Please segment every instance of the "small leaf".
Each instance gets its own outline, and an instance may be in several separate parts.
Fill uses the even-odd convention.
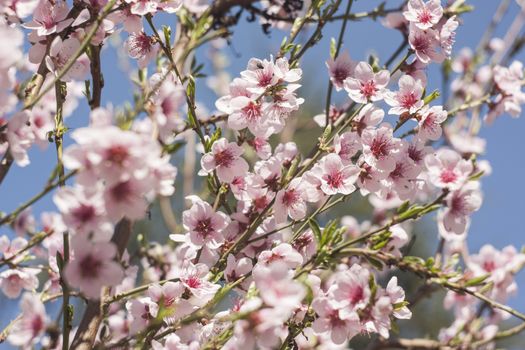
[[[308,220],[308,223],[315,237],[319,243],[321,242],[321,238],[322,238],[321,234],[321,230],[319,226],[319,225],[315,219],[312,218]]]
[[[485,274],[487,275],[480,276],[467,280],[464,285],[467,287],[472,286],[476,286],[482,284],[489,276],[490,278],[490,274]]]
[[[335,38],[332,37],[330,43],[330,57],[333,59],[337,58],[336,57],[336,53],[337,49],[336,46],[337,46]]]

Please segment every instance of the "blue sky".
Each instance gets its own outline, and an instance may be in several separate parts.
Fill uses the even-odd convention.
[[[490,243],[499,248],[512,244],[519,248],[525,244],[525,225],[523,220],[525,212],[525,154],[525,118],[513,119],[506,115],[491,126],[483,127],[481,134],[487,141],[487,151],[483,158],[489,160],[493,168],[493,173],[483,179],[484,202],[482,208],[474,214],[468,240],[471,253],[475,253],[484,243]],[[54,147],[50,146],[44,153],[35,147],[30,153],[31,165],[25,168],[13,167],[0,189],[0,211],[9,212],[40,190],[55,165]],[[273,30],[270,35],[265,35],[257,23],[248,23],[243,19],[237,29],[232,41],[234,46],[225,50],[232,62],[228,69],[233,77],[238,75],[252,56],[264,58],[277,52],[285,32]],[[383,28],[381,23],[366,19],[359,22],[350,22],[347,28],[343,49],[348,49],[354,60],[365,60],[368,54],[375,53],[382,58],[389,57],[403,39],[399,33]],[[314,110],[312,116],[323,110],[327,77],[324,63],[329,53],[329,38],[338,36],[340,23],[328,24],[322,41],[309,51],[303,62],[305,90],[319,92],[319,110]],[[128,80],[128,73],[117,67],[117,55],[114,49],[106,49],[103,54],[103,69],[106,85],[103,92],[103,104],[119,105],[131,98],[131,87]],[[475,47],[496,9],[499,1],[468,1],[476,7],[475,12],[463,16],[464,21],[458,30],[454,52],[465,46]],[[88,106],[82,101],[80,108],[66,122],[72,129],[86,124],[88,116]],[[502,36],[519,10],[518,6],[513,2],[496,33]],[[206,89],[197,89],[198,99],[212,110],[215,97]],[[33,211],[37,218],[42,211],[55,210],[49,196],[33,207]],[[441,86],[439,72],[434,65],[429,70],[430,91]],[[353,12],[373,9],[380,1],[355,1]],[[0,318],[0,328],[17,314],[10,307]],[[525,311],[525,298],[514,297],[509,304]],[[200,61],[205,63],[205,71],[211,72],[211,65],[201,49]],[[521,292],[525,290],[525,274],[519,274],[518,279]],[[3,311],[10,302],[0,296],[0,307]],[[397,6],[398,1],[387,1],[387,8]],[[162,21],[173,23],[171,17],[163,16]],[[346,98],[342,92],[335,97],[340,100]],[[5,227],[0,227],[0,235],[8,232]],[[522,52],[517,58],[523,60],[525,56]],[[0,345],[0,349],[7,348]]]

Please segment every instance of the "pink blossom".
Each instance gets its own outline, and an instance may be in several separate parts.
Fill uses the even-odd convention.
[[[355,183],[359,174],[359,168],[354,165],[344,165],[340,157],[335,154],[328,154],[319,161],[317,175],[321,182],[320,188],[326,195],[333,195],[339,193],[346,195],[352,193],[355,189],[354,183]]]
[[[76,258],[68,264],[65,269],[65,276],[69,284],[73,287],[78,288],[88,297],[94,299],[100,298],[102,287],[107,286],[114,286],[119,284],[124,276],[121,266],[113,260],[117,252],[116,246],[112,243],[100,243],[92,242],[82,235],[75,235],[71,241],[71,246]]]
[[[131,58],[138,60],[138,65],[140,69],[145,68],[148,64],[156,55],[159,49],[159,44],[154,42],[153,38],[147,35],[143,32],[131,32],[126,42],[126,47]]]
[[[189,238],[191,243],[198,247],[201,247],[205,245],[213,249],[218,248],[224,242],[224,238],[221,233],[228,223],[228,217],[221,212],[215,212],[211,206],[208,203],[201,200],[195,201],[190,209],[183,212],[183,224],[185,229],[189,231]]]
[[[77,233],[86,234],[93,232],[97,232],[108,221],[104,211],[104,201],[102,197],[101,192],[97,190],[93,191],[78,186],[73,188],[69,187],[65,187],[56,192],[53,199],[61,213],[66,225]]]
[[[274,208],[274,215],[277,224],[285,222],[288,216],[294,220],[301,220],[306,214],[307,207],[305,201],[305,195],[301,178],[294,178],[285,189],[281,190],[276,194]]]
[[[0,254],[2,254],[2,259],[9,259],[18,254],[19,256],[15,259],[13,259],[13,263],[20,259],[23,259],[29,252],[19,254],[17,253],[26,247],[27,243],[28,243],[26,239],[21,237],[17,237],[11,240],[5,235],[0,236]]]
[[[290,244],[286,243],[281,243],[275,247],[271,250],[267,250],[260,253],[258,257],[258,264],[270,265],[275,262],[280,262],[289,269],[297,268],[299,266],[303,263],[303,258]]]
[[[253,273],[255,283],[258,289],[262,291],[261,297],[266,304],[271,306],[284,313],[290,312],[300,307],[301,302],[306,295],[306,291],[303,285],[293,279],[293,274],[291,274],[284,262],[273,262],[267,266],[256,266]]]
[[[413,23],[420,29],[424,30],[428,29],[437,24],[443,15],[443,9],[441,5],[440,0],[430,0],[425,3],[423,0],[408,0],[408,10],[403,13],[404,17],[409,21]]]
[[[162,285],[157,284],[151,285],[148,289],[147,294],[151,299],[153,301],[162,308],[162,310],[166,312],[175,308],[178,300],[182,295],[184,291],[184,287],[181,282],[175,282],[169,281]]]
[[[335,59],[331,58],[325,63],[329,71],[330,79],[337,92],[344,88],[344,81],[353,74],[356,63],[352,61],[347,51],[339,54]]]
[[[386,70],[382,70],[376,73],[375,73],[370,65],[365,62],[360,62],[356,66],[352,77],[347,78],[344,83],[344,87],[352,100],[358,103],[367,103],[370,101],[377,101],[383,99],[383,94],[390,78],[390,73]]]
[[[201,159],[201,164],[202,168],[206,173],[210,173],[215,170],[219,179],[220,180],[227,183],[231,183],[235,176],[241,176],[247,172],[249,168],[247,162],[241,157],[243,153],[243,149],[234,142],[230,142],[225,138],[221,138],[213,143],[210,152],[205,154]]]
[[[459,73],[463,73],[468,71],[473,63],[473,53],[471,49],[467,47],[463,48],[462,48],[452,61],[452,63],[451,67],[454,72]]]
[[[59,33],[72,23],[74,19],[66,19],[69,12],[68,6],[65,1],[59,0],[55,2],[47,1],[40,1],[33,14],[33,20],[25,24],[24,27],[30,29],[37,30],[38,35],[43,36],[49,35],[55,33]]]
[[[271,146],[267,139],[260,137],[253,137],[255,138],[247,142],[253,147],[253,148],[260,159],[267,159],[271,156],[272,150]]]
[[[155,14],[157,10],[157,7],[159,3],[159,1],[153,0],[125,0],[126,3],[131,4],[130,11],[133,14],[141,16],[144,16],[148,14]]]
[[[497,66],[493,67],[494,80],[500,90],[503,91],[505,95],[511,95],[517,91],[521,90],[524,75],[523,72],[523,64],[518,61],[514,61],[509,67]]]
[[[11,299],[17,298],[19,296],[23,289],[31,291],[37,288],[39,284],[38,280],[37,275],[39,271],[35,269],[31,268],[18,268],[14,269],[9,269],[5,270],[0,273],[0,288],[7,297]]]
[[[351,268],[338,274],[335,278],[336,283],[329,289],[329,293],[333,298],[333,304],[340,308],[349,308],[352,310],[364,309],[367,305],[371,296],[371,292],[369,284],[370,273],[368,269],[364,268],[357,264],[353,264]]]
[[[247,127],[255,136],[266,137],[274,133],[275,129],[270,126],[266,113],[265,113],[263,104],[255,99],[244,96],[238,96],[231,99],[230,104],[232,111],[228,118],[228,126],[234,130],[241,130]]]
[[[417,117],[419,121],[418,137],[422,140],[437,140],[441,137],[442,133],[442,129],[441,124],[447,119],[448,115],[447,111],[441,106],[436,106],[430,107],[426,104],[418,113]]]
[[[465,230],[471,214],[479,209],[482,203],[482,197],[481,193],[477,188],[476,184],[471,182],[461,188],[450,193],[446,199],[447,208],[445,210],[443,218],[443,224],[445,229],[450,232],[454,232],[457,234],[462,234]]]
[[[402,304],[405,302],[405,292],[402,287],[398,286],[398,280],[396,276],[393,276],[387,284],[386,293],[391,299],[391,304],[395,306],[400,304],[403,306],[395,307],[393,314],[397,319],[409,319],[412,317],[412,313],[407,306]]]
[[[382,188],[381,180],[383,180],[388,176],[388,172],[382,171],[372,166],[365,161],[363,155],[358,162],[360,168],[360,172],[357,181],[357,183],[361,190],[361,192],[365,195],[370,192],[373,193],[378,191]]]
[[[329,299],[324,297],[313,299],[312,307],[318,316],[313,323],[312,327],[315,333],[328,333],[331,339],[336,345],[343,344],[361,331],[361,327],[357,313],[349,313],[341,314],[341,312],[331,304]]]
[[[405,151],[397,154],[395,158],[395,167],[383,181],[383,185],[390,191],[394,191],[400,199],[404,200],[411,199],[415,193],[416,188],[415,185],[416,179],[421,170],[408,155]]]
[[[226,276],[227,281],[232,282],[236,281],[240,277],[245,275],[252,271],[253,265],[251,259],[244,257],[237,260],[234,255],[230,254],[227,259],[227,265],[224,272],[225,278]]]
[[[147,327],[152,321],[156,319],[158,312],[158,305],[154,302],[148,297],[143,297],[131,300],[126,303],[126,308],[128,312],[130,317],[130,321],[129,330],[131,334],[135,334],[141,331]]]
[[[455,41],[455,32],[460,23],[456,20],[456,16],[452,16],[444,23],[440,31],[440,39],[441,47],[442,51],[446,57],[450,57],[452,51],[452,47]]]
[[[390,298],[387,296],[380,296],[375,302],[371,311],[370,318],[367,322],[365,322],[364,328],[369,332],[374,332],[379,333],[380,336],[387,339],[389,338],[389,330],[391,327],[391,322],[390,317],[393,312],[393,307]]]
[[[363,149],[364,161],[368,164],[380,170],[387,171],[392,171],[395,169],[396,163],[395,157],[402,146],[402,141],[393,137],[393,129],[389,124],[383,123],[376,129],[365,129],[362,134]]]
[[[202,306],[212,299],[216,292],[220,289],[220,285],[208,281],[206,277],[209,268],[203,264],[190,264],[181,271],[180,280],[192,297],[188,301],[195,306]]]
[[[37,295],[29,293],[25,293],[20,302],[20,306],[22,311],[21,316],[13,325],[6,340],[13,345],[19,347],[32,348],[34,344],[38,343],[40,337],[44,335],[47,326],[50,321],[46,313],[44,305]]]
[[[429,178],[432,184],[440,188],[458,189],[463,185],[471,174],[473,169],[472,163],[469,161],[464,159],[456,152],[452,150],[443,148],[439,150],[434,154],[430,154],[425,157],[425,164],[429,174]]]
[[[8,123],[7,130],[7,138],[9,146],[9,150],[13,158],[17,164],[22,167],[27,166],[30,162],[27,152],[33,143],[34,139],[34,135],[29,125],[29,112],[19,112],[12,116]]]
[[[148,187],[148,185],[145,180],[139,180],[131,178],[106,187],[103,196],[108,217],[115,222],[119,220],[123,217],[126,217],[132,220],[143,218],[146,212],[148,204],[144,195]]]
[[[432,61],[440,63],[444,60],[444,56],[439,50],[441,44],[439,40],[439,36],[437,31],[430,29],[424,31],[414,26],[410,27],[409,41],[410,47],[414,50],[417,57],[422,63],[427,64]]]
[[[186,104],[184,87],[180,84],[176,84],[168,78],[160,87],[157,93],[152,98],[155,108],[153,115],[153,117],[159,129],[159,134],[162,140],[167,143],[173,142],[173,133],[183,130],[185,124],[180,109]],[[152,86],[156,86],[157,74],[150,79]]]
[[[410,64],[406,64],[402,66],[400,70],[407,75],[408,75],[421,82],[422,86],[426,86],[427,84],[426,64],[422,63],[420,60],[416,59]]]
[[[421,81],[415,79],[409,75],[403,75],[399,80],[399,91],[395,92],[390,92],[385,94],[385,101],[392,107],[389,111],[390,114],[402,115],[404,113],[413,114],[422,107],[423,107],[424,103],[422,99],[423,89],[424,91]]]
[[[361,149],[361,144],[360,139],[358,134],[354,132],[346,132],[340,135],[336,134],[333,141],[334,148],[334,152],[340,157],[344,165],[348,165],[352,163],[352,159]]]
[[[363,131],[368,128],[373,128],[381,123],[383,120],[385,112],[382,109],[378,108],[372,104],[368,104],[363,107],[353,121],[354,126],[358,134],[361,136]]]
[[[73,56],[80,47],[80,41],[73,37],[64,40],[58,35],[51,44],[49,54],[46,58],[46,65],[49,70],[57,75],[73,57]],[[89,64],[87,60],[87,56],[84,55],[79,57],[67,72],[63,75],[62,80],[67,82],[73,79],[82,80],[89,70]]]

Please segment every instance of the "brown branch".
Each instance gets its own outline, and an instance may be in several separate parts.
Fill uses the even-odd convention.
[[[92,110],[100,106],[101,102],[102,89],[104,86],[104,81],[101,69],[101,62],[100,58],[101,46],[97,45],[90,45],[91,52],[91,56],[90,67],[92,78],[92,83],[93,85],[91,98],[89,104]]]

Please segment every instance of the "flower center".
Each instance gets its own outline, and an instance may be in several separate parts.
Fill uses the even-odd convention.
[[[362,95],[366,97],[367,99],[375,95],[377,90],[378,90],[375,85],[375,83],[373,80],[369,80],[361,85],[361,91]]]
[[[213,232],[213,227],[211,222],[211,218],[207,218],[205,219],[199,220],[194,230],[200,235],[204,237]]]
[[[418,18],[419,22],[423,24],[428,24],[430,23],[432,19],[432,15],[428,9],[424,9],[419,15]]]
[[[250,102],[249,104],[242,109],[242,111],[247,120],[251,122],[255,122],[260,118],[261,114],[261,107],[258,103]]]
[[[94,207],[89,205],[81,204],[80,207],[74,209],[72,212],[73,217],[77,220],[83,223],[90,221],[94,218],[95,214],[95,209]]]
[[[379,159],[380,158],[388,155],[390,148],[388,140],[384,137],[383,136],[379,136],[374,139],[370,148],[372,153],[373,154],[375,158]]]
[[[217,166],[227,167],[231,166],[234,160],[234,157],[230,150],[227,149],[214,154],[214,160]]]
[[[440,175],[440,178],[443,183],[451,183],[456,181],[458,177],[454,172],[454,171],[450,169],[446,169],[442,171]]]
[[[91,254],[87,254],[80,262],[79,265],[80,269],[80,273],[83,278],[92,279],[96,278],[99,274],[99,272],[102,266],[102,262]]]

